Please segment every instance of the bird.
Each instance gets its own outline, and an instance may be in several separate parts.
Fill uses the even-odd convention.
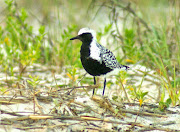
[[[74,40],[78,39],[78,40],[82,41],[82,43],[80,51],[80,57],[82,65],[86,72],[93,76],[94,78],[94,85],[96,85],[96,76],[100,76],[104,75],[104,84],[102,96],[104,96],[106,85],[106,75],[108,75],[108,74],[118,70],[129,70],[130,67],[128,66],[119,64],[116,58],[112,52],[108,49],[98,43],[96,37],[96,33],[94,30],[87,27],[85,28],[80,29],[77,36],[70,39],[70,40]],[[94,96],[95,89],[94,87],[93,92],[92,96],[93,94]]]

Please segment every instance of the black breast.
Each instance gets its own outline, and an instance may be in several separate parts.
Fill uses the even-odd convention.
[[[81,54],[81,61],[84,68],[90,75],[94,76],[98,76],[103,75],[111,71],[113,70],[105,66],[104,62],[102,62],[102,63],[98,61],[91,58],[90,57],[90,52],[89,45],[84,43],[83,43],[81,47],[80,56]]]

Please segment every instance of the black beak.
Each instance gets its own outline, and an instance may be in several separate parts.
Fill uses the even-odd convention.
[[[79,36],[77,36],[70,39],[71,40],[79,39]]]

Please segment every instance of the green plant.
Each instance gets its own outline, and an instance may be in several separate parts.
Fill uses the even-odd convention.
[[[37,87],[40,82],[39,76],[33,76],[29,75],[29,76],[31,80],[27,80],[27,81],[33,88],[34,89]]]
[[[169,107],[172,102],[170,98],[169,98],[164,102],[163,100],[159,102],[159,108],[162,112],[163,111],[167,108]]]
[[[148,92],[144,92],[140,89],[138,88],[137,90],[136,86],[127,86],[127,88],[129,91],[128,92],[130,96],[131,94],[131,99],[136,100],[137,99],[140,105],[140,106],[145,102],[146,98],[145,96],[149,93]]]
[[[78,79],[77,69],[74,65],[74,67],[68,68],[67,71],[67,75],[70,79],[70,86],[72,86],[72,87],[76,85],[77,84],[75,84],[77,79]]]
[[[80,66],[79,55],[79,51],[80,43],[72,44],[69,40],[72,36],[72,32],[76,30],[76,26],[73,25],[68,27],[65,29],[61,29],[60,37],[56,41],[52,40],[52,34],[47,31],[45,25],[39,25],[38,33],[34,33],[34,28],[28,21],[29,15],[25,8],[21,8],[17,7],[17,3],[13,0],[4,0],[7,6],[6,10],[7,14],[4,20],[5,26],[1,27],[0,25],[0,36],[2,47],[0,50],[0,63],[4,67],[9,67],[6,70],[7,74],[13,69],[15,65],[19,66],[19,74],[18,78],[21,79],[22,75],[25,71],[28,66],[34,64],[32,63],[51,64],[60,66],[60,71],[63,65],[72,65],[76,64]]]
[[[141,51],[135,43],[136,35],[134,29],[124,29],[124,46],[123,44],[122,49],[124,53],[127,57],[128,59],[133,60],[133,63],[137,63],[141,58]]]
[[[7,15],[4,20],[6,25],[2,28],[1,26],[0,28],[2,44],[3,49],[2,47],[0,50],[0,55],[1,63],[3,67],[9,67],[6,71],[8,74],[7,70],[10,71],[11,75],[13,75],[12,71],[13,71],[14,66],[19,65],[19,80],[22,76],[22,73],[25,71],[26,67],[34,63],[34,62],[38,62],[41,57],[41,48],[42,48],[41,44],[44,43],[45,27],[40,25],[39,32],[36,36],[33,32],[33,27],[27,23],[28,14],[24,8],[18,9],[16,3],[12,0],[4,0],[7,5],[6,12],[7,10]]]
[[[80,49],[80,45],[81,43],[79,42],[75,44],[70,41],[69,39],[72,38],[72,32],[75,31],[76,27],[77,26],[73,25],[68,27],[66,28],[68,29],[64,29],[61,33],[59,37],[59,41],[58,39],[56,46],[53,47],[52,52],[53,50],[52,58],[55,64],[61,67],[64,65],[76,65],[74,64],[79,65],[80,63],[79,58],[79,54],[78,54]]]

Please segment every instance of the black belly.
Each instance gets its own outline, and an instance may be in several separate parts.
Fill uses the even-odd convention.
[[[101,63],[96,60],[92,59],[93,58],[81,56],[81,61],[84,68],[90,75],[94,76],[98,76],[103,75],[111,71],[113,70],[105,66],[104,62]]]

